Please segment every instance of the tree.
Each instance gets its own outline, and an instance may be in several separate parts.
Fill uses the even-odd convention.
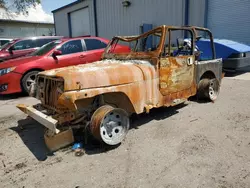
[[[13,10],[17,13],[19,13],[28,14],[27,9],[28,7],[33,6],[35,7],[36,5],[41,3],[41,1],[39,0],[0,0],[0,8],[3,8],[8,11],[9,9]]]

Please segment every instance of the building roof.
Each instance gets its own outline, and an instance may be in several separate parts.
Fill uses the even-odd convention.
[[[65,8],[72,6],[81,2],[85,0],[76,0],[76,1],[61,7],[52,11],[52,13],[56,12]]]
[[[19,20],[4,19],[0,19],[0,22],[7,22],[22,23],[28,23],[43,24],[49,24],[54,25],[54,23],[50,22],[37,21],[33,21]]]

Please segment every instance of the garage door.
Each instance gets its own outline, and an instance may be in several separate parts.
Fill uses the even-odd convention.
[[[248,0],[209,0],[208,3],[208,18],[207,22],[208,28],[210,28],[213,32],[215,37],[229,39],[250,44],[250,8],[250,1]]]
[[[71,36],[74,37],[78,36],[89,35],[90,33],[90,27],[89,14],[89,10],[88,8],[84,8],[70,13],[71,32]]]

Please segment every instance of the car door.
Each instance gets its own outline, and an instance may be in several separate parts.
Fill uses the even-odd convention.
[[[174,33],[180,30],[173,30],[169,29],[169,33],[167,36],[169,37],[168,41],[170,41],[167,45],[171,47],[168,49],[168,55],[165,57],[161,57],[160,60],[160,89],[161,93],[165,96],[171,96],[171,100],[183,97],[187,92],[193,91],[193,87],[195,86],[195,61],[193,45],[190,49],[184,44],[186,43],[179,44],[179,41],[184,41],[174,37],[182,33]],[[177,50],[174,54],[170,51],[173,50],[174,41],[177,41]],[[186,31],[190,33],[192,44],[193,42],[193,33],[190,29]]]
[[[86,63],[90,63],[95,61],[99,61],[100,60],[105,48],[106,48],[107,44],[104,42],[98,39],[92,38],[94,39],[90,38],[88,38],[84,39],[84,41],[85,47],[87,51],[87,55],[84,58],[84,62]]]
[[[11,46],[10,48],[12,49],[12,53],[10,53],[11,58],[15,58],[26,55],[36,50],[36,40],[28,39],[27,40],[23,40],[19,41]]]
[[[64,43],[58,48],[56,49],[60,51],[61,51],[62,54],[55,57],[58,58],[54,60],[55,62],[55,66],[58,67],[62,67],[76,65],[80,64],[84,62],[84,60],[83,60],[86,55],[86,53],[84,50],[83,44],[81,39],[74,39],[76,40],[71,40]],[[52,56],[51,58],[53,58]]]

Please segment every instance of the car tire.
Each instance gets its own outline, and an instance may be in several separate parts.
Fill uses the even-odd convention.
[[[211,79],[207,78],[202,78],[204,79],[201,79],[198,85],[198,90],[197,95],[199,100],[206,99],[204,100],[212,101],[212,102],[216,100],[219,94],[220,89],[220,85],[218,80],[215,78]]]
[[[31,84],[35,82],[36,77],[39,72],[40,71],[31,71],[27,73],[23,76],[23,77],[21,81],[21,83],[22,91],[27,94],[29,94],[29,91]]]

